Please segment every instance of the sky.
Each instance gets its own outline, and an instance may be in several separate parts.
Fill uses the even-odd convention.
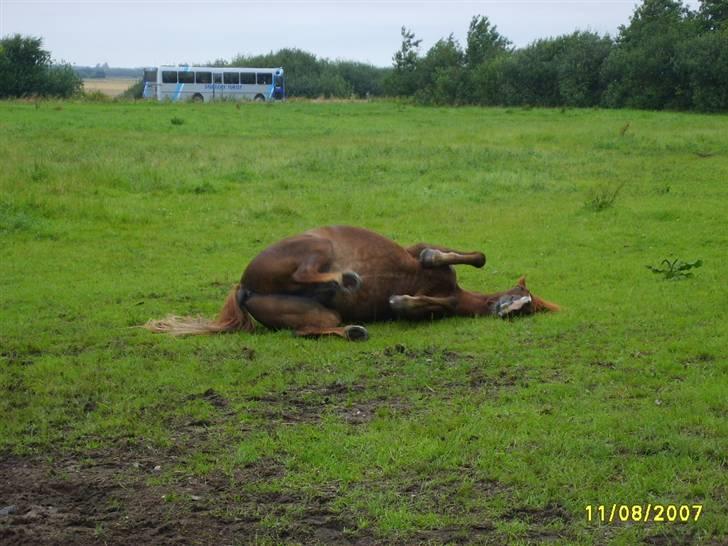
[[[538,39],[584,30],[615,35],[619,25],[628,23],[638,0],[578,1],[531,0],[491,1],[464,0],[460,1],[308,1],[286,0],[253,1],[247,0],[75,0],[0,0],[0,36],[19,34],[41,37],[55,60],[80,65],[108,64],[115,67],[135,67],[187,63],[202,64],[219,59],[229,60],[236,55],[265,53],[287,47],[296,47],[325,58],[363,61],[379,66],[391,66],[393,54],[401,45],[400,27],[407,26],[422,40],[422,52],[451,33],[464,45],[470,19],[475,15],[486,15],[502,34],[520,47]],[[695,0],[684,3],[694,9],[699,3]]]

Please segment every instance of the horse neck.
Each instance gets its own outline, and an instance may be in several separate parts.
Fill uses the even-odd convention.
[[[458,294],[458,301],[457,314],[469,316],[488,315],[495,315],[495,303],[502,293],[490,294],[482,294],[474,291],[460,290]]]

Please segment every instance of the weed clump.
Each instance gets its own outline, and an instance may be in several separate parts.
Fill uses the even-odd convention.
[[[693,273],[689,270],[698,268],[703,265],[703,261],[699,259],[692,262],[685,262],[676,258],[672,261],[666,258],[662,260],[659,265],[662,267],[656,267],[649,265],[644,266],[655,274],[662,275],[665,280],[680,280],[692,277]]]
[[[590,189],[587,194],[587,199],[585,203],[585,207],[596,212],[602,211],[612,207],[616,201],[618,195],[624,186],[625,182],[623,182],[615,186],[613,185],[601,185]]]

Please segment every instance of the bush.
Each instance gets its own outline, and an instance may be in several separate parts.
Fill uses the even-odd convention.
[[[111,102],[112,98],[108,95],[99,90],[93,90],[95,91],[83,92],[83,100],[90,102]]]
[[[42,49],[42,42],[41,38],[25,37],[17,34],[11,37],[7,37],[0,40],[0,97],[48,96],[69,97],[80,93],[82,86],[82,82],[69,65],[51,65],[51,57],[49,52]]]
[[[728,110],[728,28],[721,31],[712,31],[679,44],[676,57],[676,68],[683,80],[687,82],[687,91],[691,105],[694,109],[707,112]]]
[[[451,34],[447,39],[438,41],[428,52],[424,58],[419,62],[417,73],[417,89],[415,96],[418,102],[429,104],[452,104],[460,102],[462,82],[462,78],[464,71],[464,53]]]
[[[384,90],[384,79],[389,70],[376,67],[362,63],[321,59],[310,53],[297,49],[282,49],[277,52],[255,56],[237,56],[229,63],[217,63],[229,66],[252,66],[285,67],[286,91],[288,96],[314,98],[322,96],[329,97],[349,97],[353,94],[360,96],[381,95]]]
[[[604,63],[612,50],[613,42],[609,37],[590,32],[575,32],[573,34],[555,39],[555,42],[560,42],[558,53],[554,59],[556,70],[561,104],[579,107],[588,107],[600,104],[601,98],[605,87],[600,76]]]
[[[647,0],[636,9],[629,26],[620,28],[620,33],[615,47],[610,54],[605,64],[603,74],[607,87],[603,101],[605,105],[612,107],[629,107],[649,109],[679,108],[690,106],[681,76],[675,69],[676,47],[693,31],[694,26],[687,16],[687,12],[678,0]]]
[[[141,99],[144,88],[144,83],[141,79],[133,84],[123,92],[120,96],[125,99]]]

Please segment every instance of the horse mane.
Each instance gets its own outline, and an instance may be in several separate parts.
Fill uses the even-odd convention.
[[[532,304],[534,312],[546,311],[557,312],[561,310],[560,306],[556,304],[542,299],[538,297],[532,295]]]
[[[236,285],[231,290],[217,318],[213,320],[198,316],[194,317],[186,316],[169,315],[162,319],[148,321],[143,327],[154,333],[167,333],[174,336],[201,335],[241,331],[252,332],[254,328],[254,324],[248,312],[239,306],[237,300],[237,295],[240,285]]]

